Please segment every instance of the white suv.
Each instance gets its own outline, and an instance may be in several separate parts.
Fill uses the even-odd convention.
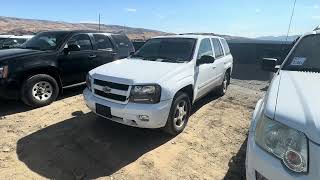
[[[192,104],[197,100],[217,88],[220,95],[224,95],[227,89],[232,71],[233,63],[233,58],[231,54],[226,40],[220,37],[196,35],[176,35],[172,36],[159,37],[149,40],[142,48],[129,58],[113,62],[99,67],[89,72],[87,79],[87,87],[84,91],[84,96],[87,106],[98,115],[123,124],[143,128],[163,128],[167,132],[174,135],[178,134],[183,131],[190,115]]]
[[[275,59],[265,59],[263,62],[263,69],[277,71],[264,98],[259,101],[256,107],[249,132],[246,163],[247,179],[252,180],[274,179],[285,180],[297,179],[302,180],[318,180],[320,177],[320,90],[320,31],[315,31],[301,37],[291,51],[282,65],[277,68]]]

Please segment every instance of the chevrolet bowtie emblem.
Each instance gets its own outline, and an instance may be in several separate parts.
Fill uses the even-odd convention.
[[[104,93],[110,93],[111,92],[111,88],[106,86],[104,87],[102,88],[104,89],[102,89]]]

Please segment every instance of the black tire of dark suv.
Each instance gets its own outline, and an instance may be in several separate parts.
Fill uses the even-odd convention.
[[[54,101],[55,101],[59,94],[59,87],[57,81],[52,77],[48,75],[44,74],[39,74],[30,77],[24,81],[24,82],[21,89],[21,98],[24,103],[33,107],[42,107],[50,104]]]

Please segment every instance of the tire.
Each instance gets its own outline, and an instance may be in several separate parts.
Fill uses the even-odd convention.
[[[222,83],[219,87],[217,91],[217,94],[220,96],[224,96],[226,94],[228,87],[230,83],[230,72],[227,71],[224,76],[223,82]]]
[[[189,96],[185,93],[181,92],[178,92],[175,97],[172,104],[167,122],[163,130],[167,133],[171,135],[175,136],[181,133],[185,128],[189,119],[191,111],[191,105]]]
[[[59,87],[57,81],[52,77],[48,75],[44,74],[39,74],[30,77],[24,81],[21,90],[21,98],[24,103],[30,106],[35,107],[41,107],[46,106],[50,104],[54,101],[55,101],[58,96],[59,92]]]

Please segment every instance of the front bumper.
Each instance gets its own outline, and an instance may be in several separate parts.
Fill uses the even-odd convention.
[[[113,117],[108,119],[125,125],[137,127],[142,128],[148,128],[152,129],[164,127],[167,121],[171,106],[173,100],[162,101],[157,104],[137,104],[133,103],[123,104],[114,103],[97,97],[93,95],[93,93],[86,88],[83,93],[86,104],[90,110],[97,114],[96,111],[96,103],[106,106],[111,108],[111,114]],[[138,118],[139,115],[145,115],[149,117],[149,121],[143,121]]]
[[[16,82],[14,81],[2,79],[0,79],[0,98],[7,99],[16,99],[16,100],[20,98],[20,88]]]

